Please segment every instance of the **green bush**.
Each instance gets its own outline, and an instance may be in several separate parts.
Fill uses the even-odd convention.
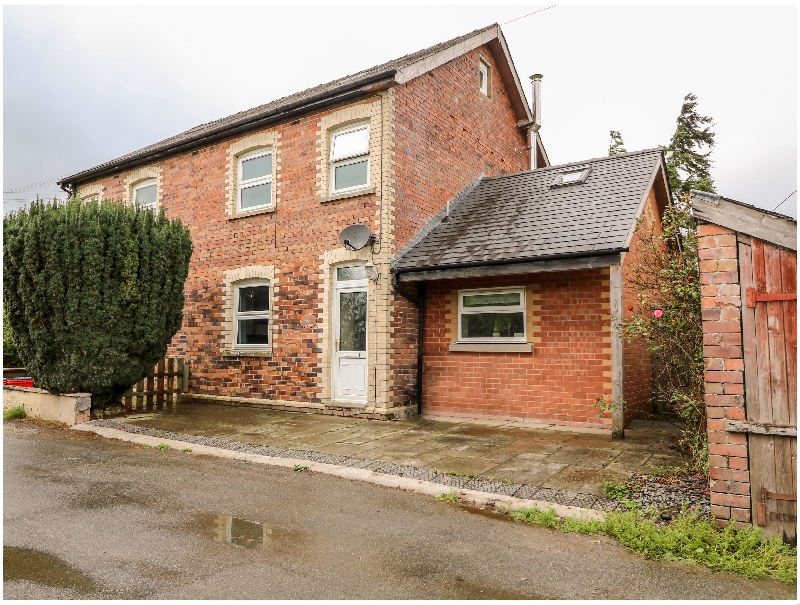
[[[4,309],[3,312],[3,367],[19,367],[22,365],[18,356],[16,344],[13,338],[13,334]]]
[[[96,406],[115,399],[148,373],[166,353],[167,345],[182,324],[183,291],[192,251],[189,233],[179,220],[168,221],[162,210],[159,214],[110,201],[84,203],[74,198],[66,203],[34,202],[28,210],[8,215],[3,222],[4,305],[21,361],[38,386],[54,393],[91,392]]]

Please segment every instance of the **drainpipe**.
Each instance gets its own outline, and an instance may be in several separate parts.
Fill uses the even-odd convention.
[[[533,117],[533,121],[529,128],[530,148],[530,169],[534,170],[538,168],[538,151],[537,136],[541,126],[541,84],[542,74],[535,74],[530,77],[532,85],[532,103],[531,112]]]
[[[417,363],[418,367],[417,378],[417,395],[418,415],[421,415],[422,407],[423,362],[423,349],[424,327],[425,306],[426,296],[426,284],[424,281],[419,283],[419,322],[418,345],[418,356]]]
[[[416,380],[416,386],[418,414],[421,414],[422,408],[422,371],[423,349],[424,323],[425,301],[425,282],[419,282],[418,289],[418,295],[414,296],[411,292],[402,287],[399,281],[398,274],[393,272],[392,275],[392,284],[393,288],[416,306],[419,310],[418,343],[418,349],[417,362],[418,370]]]

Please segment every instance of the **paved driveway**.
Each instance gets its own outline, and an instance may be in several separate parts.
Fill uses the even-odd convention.
[[[486,421],[424,416],[388,422],[208,404],[184,404],[160,412],[136,414],[116,420],[150,428],[271,446],[304,449],[494,479],[598,496],[603,496],[602,482],[608,480],[622,482],[636,472],[647,473],[660,467],[680,465],[682,459],[672,450],[678,429],[670,424],[638,421],[628,428],[625,440],[614,440],[598,431],[544,428],[519,422]]]

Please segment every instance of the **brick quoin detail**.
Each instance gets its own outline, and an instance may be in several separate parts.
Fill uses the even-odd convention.
[[[750,522],[750,483],[746,434],[730,433],[725,430],[725,420],[742,420],[746,418],[743,391],[743,357],[741,327],[741,303],[736,235],[732,230],[717,225],[707,224],[698,226],[698,245],[702,302],[705,375],[705,399],[708,418],[710,493],[712,510],[721,526],[733,522],[739,525]]]

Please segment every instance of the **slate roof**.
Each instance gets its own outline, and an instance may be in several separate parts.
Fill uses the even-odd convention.
[[[486,177],[452,204],[448,221],[440,222],[441,215],[435,219],[428,233],[399,253],[393,264],[393,270],[400,273],[414,270],[433,269],[528,259],[532,261],[561,256],[587,256],[607,253],[624,248],[628,234],[655,170],[662,164],[662,149],[652,149],[495,177]],[[550,188],[559,174],[573,171],[583,167],[592,168],[584,183]]]
[[[496,23],[469,33],[353,74],[276,100],[266,104],[221,119],[197,126],[187,131],[88,169],[63,178],[58,183],[72,183],[101,171],[194,141],[203,139],[219,132],[229,130],[259,120],[317,99],[331,96],[339,92],[370,83],[382,77],[391,77],[397,71],[493,28],[500,28]]]

